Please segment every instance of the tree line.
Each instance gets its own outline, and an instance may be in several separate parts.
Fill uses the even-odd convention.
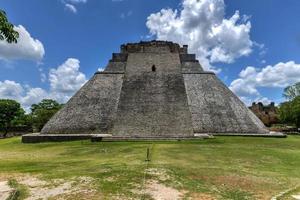
[[[299,82],[287,87],[284,90],[283,96],[289,100],[285,102],[284,102],[279,105],[279,114],[281,122],[287,124],[297,126],[295,127],[300,128],[300,82]]]
[[[26,132],[39,132],[48,121],[58,110],[62,108],[63,104],[60,104],[54,100],[50,99],[43,99],[40,103],[31,105],[30,113],[26,113],[25,111],[17,101],[9,99],[0,99],[0,132],[2,132],[2,137],[6,137],[9,131]]]

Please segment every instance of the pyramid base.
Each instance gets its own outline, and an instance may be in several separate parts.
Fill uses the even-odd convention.
[[[262,137],[279,138],[286,138],[287,136],[286,134],[279,132],[270,132],[266,134],[257,134],[247,133],[243,134],[229,133],[224,134],[222,133],[218,133],[212,135],[216,136],[232,136],[249,137]]]
[[[33,133],[31,134],[27,134],[22,136],[22,143],[32,143],[51,142],[60,142],[71,141],[82,140],[86,140],[91,139],[92,134],[47,134]]]
[[[172,141],[188,140],[197,139],[204,139],[213,138],[213,136],[208,134],[195,134],[194,136],[188,137],[184,136],[180,137],[176,136],[166,137],[137,137],[123,136],[121,137],[117,136],[113,136],[109,134],[47,134],[33,133],[31,134],[27,134],[22,136],[22,142],[25,143],[32,143],[53,142],[64,142],[68,141],[85,140],[90,140],[93,142],[98,142],[103,141],[107,142],[120,141],[159,141],[163,140]]]
[[[119,137],[113,136],[109,134],[43,134],[37,133],[27,134],[22,136],[22,143],[31,143],[54,142],[64,142],[69,141],[86,140],[90,140],[93,142],[102,142],[125,141],[179,141],[183,140],[206,139],[210,139],[215,137],[213,136],[231,136],[254,137],[259,137],[282,138],[286,138],[287,136],[286,134],[275,132],[271,132],[267,134],[255,134],[247,133],[239,134],[221,133],[207,134],[203,133],[199,134],[194,134],[194,136],[187,137],[185,136],[180,137],[176,136],[166,137],[135,137],[125,136]]]

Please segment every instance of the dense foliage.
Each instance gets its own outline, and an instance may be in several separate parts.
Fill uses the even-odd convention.
[[[5,138],[9,130],[13,124],[14,119],[16,124],[18,119],[19,120],[25,112],[24,111],[21,107],[19,103],[14,100],[4,99],[0,99],[0,128],[4,130],[4,135],[3,135]]]
[[[20,104],[14,100],[0,99],[0,131],[4,134],[1,136],[6,137],[9,132],[25,132],[40,131],[43,127],[48,121],[62,106],[62,104],[60,104],[54,100],[49,99],[45,99],[41,101],[41,102],[37,104],[33,104],[31,107],[31,113],[26,114],[23,108],[21,108]]]
[[[38,104],[34,104],[31,106],[31,110],[32,114],[33,125],[36,131],[40,131],[43,127],[54,114],[63,106],[54,100],[50,99],[44,99]]]
[[[19,37],[19,33],[18,32],[14,30],[14,25],[9,22],[6,15],[5,11],[4,11],[0,9],[0,40],[5,40],[10,43],[13,43],[11,42],[17,43],[17,38]]]
[[[292,124],[296,125],[299,129],[300,125],[300,96],[298,96],[293,99],[293,100],[282,103],[279,108],[280,118],[283,123]]]

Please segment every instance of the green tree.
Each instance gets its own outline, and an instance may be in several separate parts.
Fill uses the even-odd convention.
[[[17,128],[17,130],[26,131],[32,131],[32,125],[33,127],[32,119],[32,115],[30,114],[26,114],[24,110],[22,108],[20,113],[20,115],[15,118],[12,122],[12,127]]]
[[[292,112],[292,106],[290,101],[282,103],[281,103],[279,107],[279,113],[280,121],[283,123],[288,123],[286,124],[292,123],[293,120],[292,119],[291,110]]]
[[[283,123],[292,124],[296,125],[299,129],[300,125],[300,96],[298,96],[293,99],[293,100],[286,102],[282,103],[279,108],[280,119]]]
[[[298,96],[300,96],[300,82],[299,82],[297,83],[296,83],[293,85],[286,87],[284,90],[283,96],[286,98],[291,100]]]
[[[292,118],[295,124],[299,129],[300,127],[300,96],[298,96],[294,98],[292,102]]]
[[[40,131],[43,127],[49,120],[58,110],[62,108],[62,106],[64,105],[60,104],[54,100],[50,99],[45,99],[40,102],[41,103],[35,104],[34,103],[31,107],[32,115],[33,126],[38,130],[36,131]]]
[[[4,11],[0,9],[0,40],[5,40],[10,43],[15,42],[13,43],[17,43],[17,40],[19,36],[19,34],[18,32],[14,30],[14,25],[9,22],[6,15],[5,11]]]
[[[5,132],[3,136],[4,137],[6,137],[9,129],[12,125],[13,120],[14,120],[19,116],[23,114],[24,114],[24,110],[21,107],[19,103],[14,100],[4,99],[0,99],[0,126]]]

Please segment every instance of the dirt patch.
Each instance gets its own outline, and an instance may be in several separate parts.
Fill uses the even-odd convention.
[[[13,190],[8,184],[7,181],[1,181],[0,184],[0,199],[4,199],[4,200],[8,198],[10,194]]]
[[[152,168],[150,168],[146,170],[146,173],[149,175],[154,176],[160,180],[163,181],[169,180],[170,178],[170,176],[168,175],[166,170],[164,169]]]
[[[255,182],[252,180],[246,177],[236,176],[218,176],[213,179],[213,183],[215,183],[217,185],[225,185],[232,188],[236,188],[236,187],[244,189],[250,189],[254,187],[255,186]]]
[[[153,199],[158,200],[177,200],[182,199],[185,193],[184,191],[179,191],[173,188],[165,186],[157,181],[156,181],[153,180],[146,183],[145,194],[146,194],[150,195]]]
[[[42,180],[37,177],[29,176],[24,176],[22,177],[15,177],[18,182],[19,183],[27,187],[29,192],[29,196],[25,200],[42,200],[51,198],[55,198],[64,199],[65,196],[74,195],[79,195],[83,194],[88,195],[94,195],[96,192],[96,190],[90,188],[93,181],[93,179],[89,177],[80,177],[69,180],[60,179],[56,179],[49,181]],[[9,196],[13,189],[8,186],[8,179],[5,181],[0,181],[0,199],[5,199]]]

